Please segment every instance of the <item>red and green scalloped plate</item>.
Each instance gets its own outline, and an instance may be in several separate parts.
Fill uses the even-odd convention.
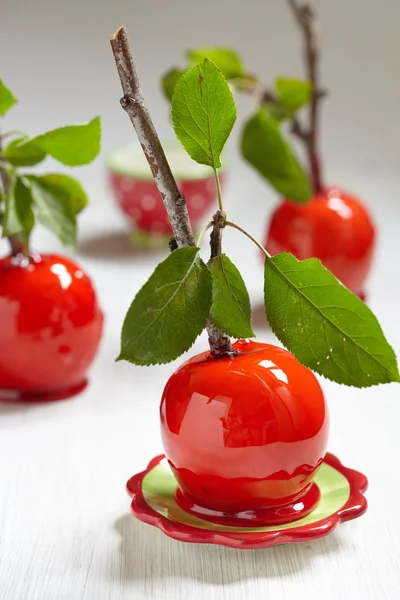
[[[361,516],[367,510],[367,502],[364,496],[368,483],[364,475],[354,470],[344,467],[334,455],[328,453],[314,480],[320,491],[320,499],[313,511],[303,518],[290,523],[266,527],[237,527],[220,525],[197,517],[183,510],[174,499],[178,485],[164,456],[158,456],[151,461],[146,470],[132,477],[127,484],[128,493],[132,496],[132,512],[139,520],[159,528],[167,535],[177,540],[185,542],[216,544],[241,549],[250,549],[268,547],[280,544],[298,542],[308,542],[322,538],[331,533],[338,524]]]

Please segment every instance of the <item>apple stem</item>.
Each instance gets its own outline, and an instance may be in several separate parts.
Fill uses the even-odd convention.
[[[26,256],[28,252],[19,235],[17,233],[7,237],[11,248],[11,253],[13,257]],[[9,190],[10,186],[10,180],[9,175],[6,169],[2,165],[0,160],[0,181],[4,196],[6,196]],[[2,150],[2,140],[4,139],[4,135],[0,137],[0,154]],[[0,225],[2,225],[3,215],[0,215]]]
[[[222,195],[219,177],[218,172],[218,171],[215,167],[213,168],[214,172],[215,180],[217,189],[218,201],[219,209],[221,212],[225,212],[224,211],[222,200]]]
[[[318,72],[320,27],[314,9],[309,3],[299,4],[297,0],[288,0],[289,4],[298,23],[304,35],[306,65],[308,78],[311,84],[311,97],[309,107],[309,130],[306,132],[299,130],[296,120],[293,121],[292,132],[303,140],[306,144],[309,162],[311,179],[315,194],[318,193],[323,189],[320,161],[319,159],[318,146],[319,105],[321,98],[326,94],[319,89],[318,82]]]
[[[120,102],[122,107],[128,115],[135,129],[167,212],[178,247],[195,245],[195,241],[187,210],[185,199],[181,194],[172,173],[153,123],[145,104],[125,27],[120,27],[112,37],[110,41],[124,95]]]
[[[195,239],[189,217],[185,198],[180,192],[171,170],[155,128],[145,104],[144,99],[125,27],[121,26],[110,39],[112,49],[123,92],[123,96],[120,102],[122,107],[129,116],[150,167],[155,182],[167,212],[175,240],[175,244],[171,239],[170,244],[171,250],[185,246],[196,246]],[[217,328],[210,318],[207,323],[207,329],[211,353],[216,358],[235,355],[230,338]]]

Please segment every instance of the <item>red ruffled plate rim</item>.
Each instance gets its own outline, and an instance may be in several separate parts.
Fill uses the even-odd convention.
[[[327,453],[324,462],[339,472],[348,480],[350,488],[350,494],[346,503],[334,513],[316,522],[298,527],[293,522],[293,528],[281,530],[261,532],[257,531],[251,532],[226,532],[202,529],[177,522],[167,518],[152,509],[147,503],[142,492],[142,482],[145,476],[161,462],[166,456],[159,455],[152,459],[145,470],[131,477],[127,484],[128,493],[132,497],[131,508],[134,516],[141,521],[158,528],[169,537],[182,542],[193,543],[214,544],[239,549],[252,549],[270,547],[277,545],[291,543],[308,542],[320,539],[331,533],[339,524],[362,516],[367,511],[367,501],[364,494],[368,486],[368,482],[366,476],[355,470],[346,467],[332,453]]]

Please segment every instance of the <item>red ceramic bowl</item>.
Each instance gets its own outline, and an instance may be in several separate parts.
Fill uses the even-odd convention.
[[[112,151],[109,155],[106,162],[108,172],[109,182],[120,207],[129,220],[133,228],[150,235],[171,236],[171,229],[167,215],[142,149],[138,143]],[[209,167],[195,163],[177,142],[170,142],[163,145],[172,171],[177,181],[181,193],[185,196],[192,224],[195,229],[206,214],[210,214],[210,219],[217,206],[216,186],[213,173]],[[222,186],[225,177],[223,172],[220,176]]]

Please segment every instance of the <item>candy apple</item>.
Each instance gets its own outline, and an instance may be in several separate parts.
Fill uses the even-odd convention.
[[[91,282],[78,265],[66,258],[56,255],[40,255],[31,251],[29,241],[34,226],[39,223],[57,236],[62,243],[70,248],[75,247],[77,232],[77,215],[87,206],[88,198],[79,181],[64,173],[32,174],[32,170],[25,171],[23,167],[33,167],[50,156],[66,166],[77,166],[91,163],[100,152],[101,130],[100,118],[96,117],[89,122],[51,130],[34,137],[17,130],[2,133],[0,137],[0,222],[2,237],[8,238],[12,255],[0,259],[0,400],[48,400],[72,396],[83,389],[87,382],[87,371],[97,351],[102,331],[103,317]],[[18,101],[0,78],[0,116],[5,115]]]
[[[122,326],[120,359],[142,367],[169,363],[188,351],[203,330],[207,330],[210,349],[189,359],[172,374],[164,389],[160,409],[161,433],[165,453],[171,472],[143,473],[131,479],[127,487],[133,495],[132,508],[139,517],[179,539],[190,539],[191,527],[198,529],[204,543],[214,538],[210,533],[209,522],[233,526],[288,525],[322,505],[323,493],[318,485],[318,470],[324,462],[328,432],[328,411],[320,385],[309,368],[338,383],[363,387],[400,380],[395,355],[370,310],[317,261],[300,261],[287,252],[271,257],[254,236],[226,215],[219,180],[220,156],[237,114],[232,93],[220,70],[208,57],[181,75],[173,91],[171,113],[176,135],[194,161],[213,167],[218,195],[218,208],[196,240],[182,198],[177,204],[176,185],[144,102],[125,28],[121,27],[110,39],[124,94],[121,104],[130,117],[153,172],[174,233],[175,244],[169,244],[172,251],[157,267],[133,299]],[[241,273],[222,249],[222,230],[236,229],[265,253],[264,288],[265,312],[274,333],[288,350],[246,339],[253,336],[250,299]],[[333,204],[348,216],[356,211],[356,202],[327,195],[328,213]],[[201,256],[202,240],[210,229],[210,258],[206,263]],[[281,186],[279,163],[271,153],[266,157],[276,166],[276,179]],[[177,534],[176,523],[185,518],[185,538]],[[276,126],[266,117],[256,117],[262,125],[268,123],[276,134]],[[148,474],[146,499],[139,489]],[[149,471],[164,458],[160,456],[152,462]],[[239,530],[244,547],[247,530]],[[308,178],[303,178],[303,189],[309,190]],[[296,163],[290,162],[291,174],[296,170]]]
[[[367,210],[360,200],[336,187],[329,187],[315,195],[310,202],[303,204],[295,203],[286,199],[276,208],[272,215],[265,243],[266,248],[270,254],[274,255],[284,251],[290,252],[301,260],[317,256],[327,268],[346,286],[360,297],[364,297],[364,284],[370,270],[375,242],[375,229]]]
[[[97,352],[102,332],[103,318],[91,281],[77,265],[67,258],[56,255],[35,255],[28,258],[18,258],[8,257],[0,260],[0,375],[0,397],[49,398],[70,396],[84,388],[87,381],[87,372]]]
[[[217,360],[207,352],[194,356],[177,370],[166,384],[161,403],[161,431],[166,456],[185,496],[195,505],[223,512],[236,512],[288,505],[297,502],[309,490],[312,479],[325,454],[328,431],[328,414],[324,396],[314,375],[285,350],[271,345],[242,340],[234,344],[239,356]]]
[[[163,238],[170,238],[172,234],[169,220],[156,185],[153,180],[150,169],[143,154],[140,144],[126,146],[115,150],[110,153],[107,160],[107,166],[109,183],[119,206],[128,219],[133,228],[144,235]],[[198,227],[205,214],[210,211],[215,204],[217,190],[212,170],[206,166],[195,163],[177,143],[170,142],[165,145],[167,156],[176,176],[180,193],[185,196],[189,214],[194,227]],[[224,184],[225,174],[221,173],[221,186]],[[139,237],[133,239],[138,241]]]

